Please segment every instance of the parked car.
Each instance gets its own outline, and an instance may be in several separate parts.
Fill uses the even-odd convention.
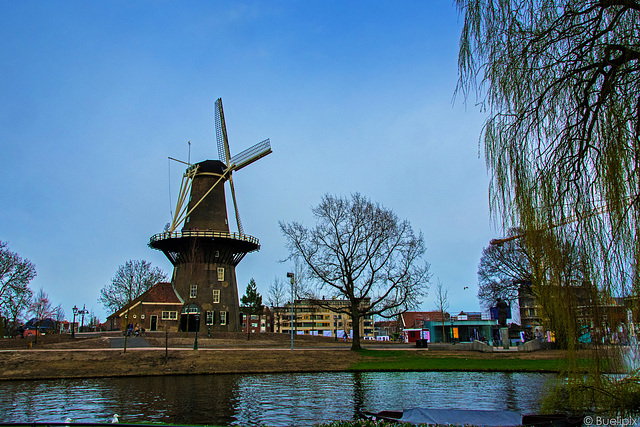
[[[37,336],[41,336],[45,334],[44,332],[40,330],[36,331],[37,330],[33,329],[28,328],[24,330],[23,335],[24,338],[31,337],[35,336],[37,331]]]

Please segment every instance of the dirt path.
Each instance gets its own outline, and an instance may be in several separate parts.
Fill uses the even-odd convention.
[[[32,379],[123,376],[181,374],[241,373],[344,371],[360,359],[359,354],[353,352],[340,350],[283,350],[263,349],[259,351],[242,349],[238,350],[210,350],[198,351],[179,349],[169,351],[166,359],[164,350],[129,350],[126,354],[121,351],[89,350],[80,351],[58,350],[36,351],[13,351],[0,353],[1,364],[0,379]]]
[[[140,347],[132,340],[125,354],[120,344],[120,336],[113,334],[109,336],[99,336],[71,339],[67,336],[57,336],[41,337],[37,346],[27,340],[13,339],[0,340],[0,380],[26,379],[73,378],[183,374],[300,372],[344,371],[357,362],[370,360],[370,355],[349,351],[350,344],[315,337],[295,340],[295,351],[290,351],[290,341],[281,334],[270,334],[248,341],[245,335],[198,339],[198,351],[193,350],[194,337],[186,337],[182,334],[174,334],[168,337],[160,335],[147,335],[143,341],[151,347]],[[544,351],[532,353],[505,352],[485,353],[463,351],[431,351],[407,345],[378,345],[374,343],[363,343],[364,347],[391,350],[417,351],[424,357],[489,359],[512,358],[535,359],[564,357],[562,351]],[[170,346],[165,353],[165,343]]]

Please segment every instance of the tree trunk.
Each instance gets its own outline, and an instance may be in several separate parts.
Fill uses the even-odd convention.
[[[359,306],[352,304],[352,310],[351,310],[353,338],[351,350],[353,351],[357,351],[361,350],[360,341],[360,336],[359,323],[360,315]]]

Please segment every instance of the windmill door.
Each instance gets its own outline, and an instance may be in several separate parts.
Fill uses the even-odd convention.
[[[180,326],[180,330],[184,332],[199,332],[200,315],[200,311],[199,307],[195,304],[191,304],[184,307],[181,313]]]

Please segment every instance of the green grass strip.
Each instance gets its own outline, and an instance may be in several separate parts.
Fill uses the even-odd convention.
[[[490,372],[560,372],[568,367],[568,362],[564,359],[557,358],[549,359],[523,359],[515,357],[509,358],[474,358],[472,354],[456,357],[441,357],[421,352],[401,351],[388,351],[362,350],[361,355],[366,356],[371,360],[359,362],[351,366],[349,370],[358,371],[467,371]],[[579,366],[585,369],[590,361],[584,359],[579,361]]]

